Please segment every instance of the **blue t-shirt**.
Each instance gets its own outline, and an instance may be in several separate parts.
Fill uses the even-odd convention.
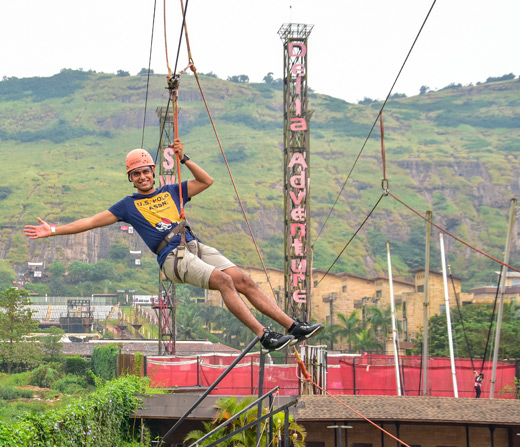
[[[170,231],[181,221],[180,210],[179,184],[160,186],[152,195],[146,195],[135,193],[122,199],[107,209],[122,221],[131,224],[147,245],[154,253],[159,244]],[[167,255],[180,244],[181,237],[178,233],[158,255],[157,260],[161,267]],[[187,203],[190,199],[188,195],[187,181],[183,181],[182,186],[183,203]],[[190,233],[186,231],[186,242],[194,239]]]

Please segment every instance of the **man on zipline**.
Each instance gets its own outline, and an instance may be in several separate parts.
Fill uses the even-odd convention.
[[[214,248],[204,245],[194,237],[181,215],[181,198],[186,202],[212,185],[214,179],[187,156],[183,152],[183,146],[180,140],[176,139],[172,147],[179,159],[190,171],[194,178],[183,182],[181,191],[178,184],[165,185],[157,189],[154,187],[155,165],[150,154],[142,149],[136,149],[127,154],[126,163],[128,179],[138,191],[131,196],[127,196],[106,210],[91,217],[81,219],[59,227],[50,225],[38,217],[39,225],[25,225],[24,232],[29,238],[34,239],[52,236],[75,234],[123,221],[132,225],[152,251],[157,254],[157,260],[162,271],[169,280],[178,283],[185,283],[207,289],[218,290],[229,310],[244,324],[260,338],[263,352],[276,351],[317,334],[324,328],[322,324],[313,325],[290,318],[254,282]],[[278,323],[287,330],[287,335],[279,334],[261,325],[241,298],[238,292],[242,293],[252,304],[258,310]]]

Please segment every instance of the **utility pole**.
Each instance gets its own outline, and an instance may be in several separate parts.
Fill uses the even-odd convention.
[[[450,359],[452,378],[454,393],[454,397],[458,398],[458,389],[456,375],[455,362],[453,344],[452,330],[450,309],[449,302],[449,292],[447,280],[447,271],[446,266],[444,244],[443,239],[443,235],[444,234],[440,233],[440,243],[442,266],[443,277],[445,297],[445,311],[446,315],[448,336],[450,355]]]
[[[429,351],[428,347],[429,337],[429,282],[430,260],[431,236],[431,227],[432,211],[427,211],[426,241],[425,256],[424,298],[424,303],[423,310],[424,308],[423,327],[423,344],[422,348],[423,366],[423,396],[427,396],[428,376],[428,359]]]

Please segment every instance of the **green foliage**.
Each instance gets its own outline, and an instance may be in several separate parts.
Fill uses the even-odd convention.
[[[4,290],[12,286],[13,282],[16,278],[15,272],[10,263],[5,260],[0,260],[0,290]]]
[[[64,361],[64,369],[67,374],[73,374],[71,375],[81,376],[86,375],[90,367],[91,363],[82,357],[80,356],[67,356]]]
[[[127,245],[116,243],[117,244],[112,244],[109,251],[109,259],[120,262],[122,261],[126,261],[128,258],[129,251],[129,247]]]
[[[0,400],[11,400],[23,398],[32,398],[34,394],[32,390],[23,389],[19,389],[12,386],[0,386]]]
[[[60,379],[55,380],[51,385],[51,388],[57,390],[62,393],[67,394],[74,394],[80,392],[84,392],[88,387],[89,389],[89,384],[86,378],[75,375],[68,375]]]
[[[2,186],[0,186],[0,201],[6,199],[10,195],[12,191],[10,187]]]
[[[249,82],[249,78],[247,75],[241,74],[243,75],[237,75],[229,76],[227,79],[228,81],[236,83],[247,83]]]
[[[60,363],[52,362],[54,363],[43,364],[41,365],[31,372],[30,380],[30,384],[36,386],[44,388],[50,388],[57,381],[64,377],[63,368]]]
[[[135,376],[126,376],[110,382],[86,397],[76,400],[67,407],[42,413],[27,413],[21,416],[21,421],[11,425],[0,421],[0,445],[7,447],[23,446],[27,447],[46,446],[52,446],[75,447],[79,445],[90,446],[121,446],[128,442],[137,441],[137,434],[132,428],[129,418],[130,414],[136,410],[140,401],[136,396],[146,385],[144,380]]]
[[[513,73],[509,73],[499,77],[488,77],[486,81],[487,83],[492,82],[499,82],[504,81],[511,80],[515,78],[515,76]]]
[[[98,377],[105,380],[110,380],[114,379],[116,375],[117,357],[121,349],[115,344],[107,344],[107,345],[95,347],[92,356],[92,372]]]
[[[196,444],[202,446],[207,445],[242,427],[256,420],[258,415],[256,406],[231,421],[232,417],[246,408],[255,398],[249,397],[239,400],[236,396],[220,398],[215,405],[217,409],[217,417],[213,423],[203,422],[204,430],[194,430],[188,433],[184,439],[184,442],[191,443],[195,442],[224,422],[229,421],[227,426],[200,443]],[[226,442],[221,444],[225,446],[246,447],[266,444],[266,436],[267,430],[262,431],[260,442],[258,444],[256,427],[241,432],[233,436]],[[290,438],[294,447],[305,447],[306,432],[303,426],[296,423],[291,415],[289,415],[289,424],[288,428]],[[286,422],[284,413],[273,414],[273,418],[275,429],[284,434]],[[283,438],[275,437],[273,446],[281,447]],[[262,424],[268,424],[268,421]]]
[[[63,343],[60,341],[65,332],[61,329],[56,327],[51,327],[45,332],[49,335],[44,336],[46,337],[41,337],[40,343],[41,343],[45,361],[54,362],[61,360],[63,356],[62,353]]]
[[[25,223],[33,223],[37,215],[60,224],[98,213],[132,191],[124,175],[124,152],[142,141],[142,96],[147,80],[145,76],[122,76],[66,70],[52,78],[8,79],[0,83],[0,154],[8,169],[24,166],[17,176],[7,176],[0,190],[0,243],[9,250],[5,257],[16,272],[36,251],[55,250],[52,259],[66,260],[60,242],[34,241],[13,237]],[[519,169],[517,116],[520,105],[520,84],[508,75],[481,85],[451,88],[436,92],[425,87],[417,97],[391,99],[385,110],[387,166],[391,190],[420,212],[433,207],[436,222],[453,222],[456,233],[488,253],[500,253],[505,245],[495,217],[503,216]],[[348,173],[376,118],[381,102],[365,101],[368,105],[351,104],[312,92],[309,97],[311,140],[311,239],[324,221],[347,175],[349,179],[322,237],[314,249],[314,267],[327,270],[345,242],[345,235],[361,222],[380,192],[381,169],[379,133],[376,126],[352,174]],[[268,75],[263,83],[229,83],[208,74],[204,79],[206,93],[213,110],[240,194],[250,214],[261,253],[267,257],[270,266],[283,267],[283,246],[276,237],[284,237],[265,223],[282,222],[282,156],[283,98],[281,84]],[[258,265],[257,255],[244,228],[222,158],[214,143],[213,133],[193,76],[182,79],[180,124],[183,141],[191,156],[215,178],[214,186],[191,202],[186,210],[204,241],[220,249],[236,263]],[[383,223],[370,233],[382,241],[390,238],[396,258],[396,275],[409,279],[409,268],[422,260],[420,237],[423,222],[387,197],[371,219]],[[132,288],[153,293],[157,286],[157,265],[152,257],[143,258],[143,267],[131,269],[124,258],[107,256],[116,271],[104,283],[83,279],[81,283],[68,283],[52,275],[37,291],[56,295],[83,294]],[[385,273],[385,262],[380,253],[373,251],[371,238],[362,230],[331,271],[347,271],[368,276]],[[486,264],[484,273],[475,255],[465,253],[458,256],[453,268],[468,271],[466,287],[471,287],[480,278],[493,273],[494,265]],[[148,130],[143,146],[157,148],[158,123],[147,119]],[[150,91],[163,92],[165,80],[162,76],[150,76]],[[150,109],[165,105],[162,95],[151,95]],[[490,205],[498,213],[481,215],[479,205]],[[11,273],[0,274],[0,284],[12,280]],[[38,140],[38,144],[21,143],[12,136],[25,140]],[[101,197],[91,192],[103,190]],[[418,239],[411,232],[417,227]]]
[[[83,84],[91,75],[86,72],[73,70],[63,69],[60,73],[46,78],[42,77],[24,78],[20,79],[15,77],[9,78],[0,83],[0,97],[2,101],[9,101],[22,99],[31,97],[36,101],[43,101],[52,98],[61,98],[71,95],[83,86]]]
[[[468,358],[471,354],[474,359],[483,357],[489,330],[494,335],[495,325],[491,325],[492,306],[488,304],[472,304],[461,307],[460,315],[457,309],[452,310],[451,315],[454,343],[457,347],[458,356]],[[520,348],[518,344],[518,333],[520,332],[519,307],[515,302],[505,304],[504,309],[501,336],[500,350],[499,354],[500,358],[520,358]],[[430,347],[430,355],[435,356],[449,356],[449,350],[446,321],[446,315],[436,315],[429,319]],[[464,339],[463,323],[468,340],[468,346]],[[420,354],[420,346],[415,351]]]
[[[0,361],[6,365],[8,374],[12,372],[13,367],[23,369],[33,364],[38,361],[41,354],[39,347],[33,342],[26,340],[27,335],[35,331],[37,324],[32,318],[32,312],[28,307],[27,292],[23,290],[19,290],[10,288],[0,292]]]

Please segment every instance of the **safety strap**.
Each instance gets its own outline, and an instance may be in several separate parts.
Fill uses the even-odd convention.
[[[184,257],[187,248],[186,235],[186,231],[189,231],[194,238],[197,246],[197,257],[201,258],[201,252],[200,241],[198,237],[193,233],[191,229],[186,223],[186,221],[181,221],[172,231],[168,233],[165,237],[160,243],[156,249],[155,253],[158,255],[169,243],[177,234],[180,234],[181,240],[175,251],[174,256],[174,273],[180,282],[184,282],[184,278],[181,278],[178,268],[178,260]]]

